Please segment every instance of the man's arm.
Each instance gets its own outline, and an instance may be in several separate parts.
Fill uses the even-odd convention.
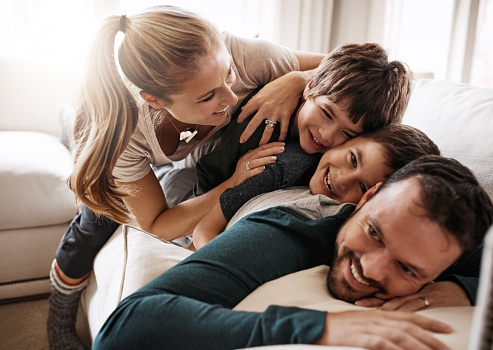
[[[310,220],[291,210],[277,207],[248,216],[185,260],[124,300],[108,319],[97,336],[93,345],[93,349],[133,349],[137,348],[154,349],[232,349],[255,346],[292,343],[350,345],[379,349],[383,343],[404,343],[404,349],[420,349],[424,343],[435,349],[441,344],[423,330],[450,331],[442,323],[411,314],[384,314],[376,310],[364,312],[376,321],[384,320],[384,326],[361,325],[362,312],[351,312],[328,315],[324,312],[291,307],[272,306],[260,313],[231,310],[237,303],[263,283],[296,271],[312,267],[332,260],[336,232],[352,211],[351,207],[343,208],[339,214],[318,220]],[[330,324],[336,319],[345,320],[350,324],[344,331],[351,333],[351,337],[344,337],[343,344],[338,344],[341,339],[332,339],[339,326]],[[398,338],[388,336],[401,328]],[[335,332],[328,331],[331,326]]]

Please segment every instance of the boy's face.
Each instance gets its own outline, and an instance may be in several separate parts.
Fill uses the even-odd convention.
[[[311,154],[316,153],[322,153],[345,142],[363,132],[363,117],[355,124],[350,120],[348,111],[349,101],[345,100],[336,103],[332,102],[327,96],[323,95],[322,96],[308,97],[299,111],[297,115],[297,131],[299,135],[300,144],[304,151]],[[310,84],[308,84],[305,93],[310,90]]]
[[[341,203],[358,203],[366,191],[380,182],[386,181],[385,175],[391,173],[391,169],[385,164],[384,155],[384,149],[380,144],[368,139],[357,137],[341,145],[329,150],[323,155],[315,172],[310,182],[310,189],[313,195],[322,194],[327,196]]]

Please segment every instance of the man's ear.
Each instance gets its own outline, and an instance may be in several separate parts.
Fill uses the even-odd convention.
[[[375,193],[380,187],[381,187],[382,183],[381,181],[374,186],[365,192],[365,193],[361,199],[358,203],[355,210],[357,210],[361,208]]]
[[[157,109],[161,109],[165,107],[164,104],[164,102],[156,97],[143,91],[140,91],[140,96],[152,107]]]
[[[305,87],[303,94],[303,98],[306,100],[308,92],[313,88],[313,80],[310,80]]]

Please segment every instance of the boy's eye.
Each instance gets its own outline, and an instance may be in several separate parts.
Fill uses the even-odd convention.
[[[353,154],[355,153],[351,153],[351,162],[354,168],[356,168],[358,164],[356,156]]]
[[[348,139],[349,140],[355,137],[355,136],[350,134],[350,133],[343,131],[343,132]]]
[[[329,118],[331,121],[333,119],[331,115],[330,116],[329,112],[324,109],[323,110],[323,111],[327,118]]]
[[[367,189],[365,185],[361,183],[360,182],[360,187],[363,194],[367,192]]]
[[[212,92],[211,95],[202,100],[201,102],[207,102],[211,100],[213,100],[211,99],[215,96],[215,92]]]

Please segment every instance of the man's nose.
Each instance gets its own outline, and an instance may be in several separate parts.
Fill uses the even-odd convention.
[[[361,256],[360,261],[363,272],[364,277],[370,279],[374,280],[382,284],[386,279],[391,267],[391,261],[390,256],[383,251],[383,249],[378,249],[371,252],[366,252]]]

